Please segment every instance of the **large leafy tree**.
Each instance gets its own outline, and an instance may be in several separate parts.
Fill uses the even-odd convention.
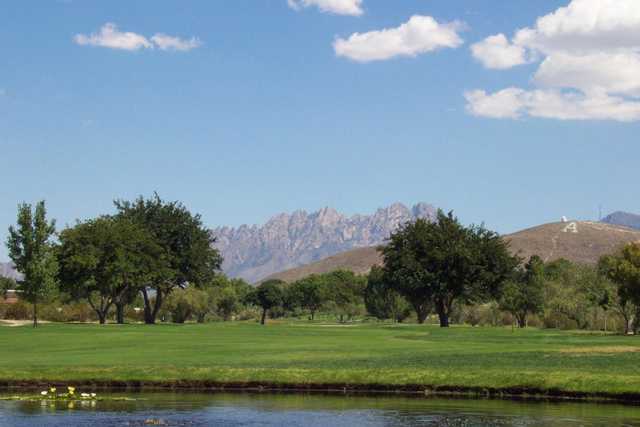
[[[385,281],[384,270],[378,266],[374,266],[368,276],[364,299],[367,312],[372,315],[381,320],[390,319],[394,321],[401,322],[409,316],[411,312],[411,308],[405,299]]]
[[[544,262],[537,256],[533,256],[524,266],[514,273],[514,278],[507,283],[504,288],[500,300],[500,309],[510,312],[516,319],[519,327],[524,328],[527,324],[527,317],[531,314],[536,314],[542,312],[544,305],[544,288],[545,284],[544,273]]]
[[[327,281],[325,275],[310,275],[293,283],[290,289],[293,299],[296,305],[309,312],[310,320],[314,320],[316,313],[327,303],[329,296]]]
[[[140,197],[134,201],[115,201],[119,216],[130,219],[145,228],[155,239],[162,251],[163,268],[162,273],[154,275],[145,286],[140,287],[144,302],[145,323],[153,324],[165,298],[177,287],[195,286],[202,287],[210,283],[220,269],[222,258],[218,250],[213,247],[215,240],[210,231],[204,226],[200,215],[192,213],[179,202],[165,202],[156,194],[148,200]]]
[[[636,333],[640,328],[640,243],[633,243],[627,245],[615,255],[606,256],[601,259],[599,265],[601,271],[617,285],[618,289],[618,305],[620,314],[625,318],[625,332],[629,332],[629,324],[632,316],[629,314],[631,305],[635,310],[633,329]]]
[[[470,304],[482,302],[498,295],[505,280],[509,278],[520,260],[510,254],[507,245],[499,235],[480,226],[465,227],[452,214],[439,211],[436,220],[432,222],[421,219],[406,224],[390,237],[388,244],[381,248],[384,261],[385,275],[390,284],[411,303],[416,310],[420,323],[424,320],[432,303],[439,317],[441,327],[448,327],[451,313],[455,302]]]
[[[230,321],[243,307],[243,303],[246,297],[254,288],[242,279],[236,278],[231,279],[223,274],[218,274],[207,289],[210,301],[214,308],[215,313],[225,321]]]
[[[269,280],[264,282],[245,297],[245,302],[259,307],[262,309],[261,322],[260,320],[261,325],[265,325],[267,316],[270,311],[283,305],[285,294],[283,288],[286,284],[282,280],[273,280]]]
[[[364,299],[364,293],[366,285],[366,277],[357,275],[353,272],[348,270],[336,270],[325,275],[328,297],[333,309],[338,316],[340,322],[353,318],[355,315],[363,311]]]
[[[33,326],[38,327],[38,304],[56,289],[56,280],[58,268],[53,240],[55,233],[55,221],[47,221],[45,201],[40,201],[36,205],[34,210],[30,204],[23,203],[18,206],[17,225],[9,227],[9,234],[7,242],[10,257],[17,269],[23,276],[18,282],[21,297],[33,305]]]
[[[124,306],[140,288],[162,271],[164,254],[153,236],[138,224],[125,217],[104,216],[89,221],[78,223],[74,227],[66,229],[60,233],[60,247],[58,253],[62,289],[74,297],[86,299],[96,313],[101,324],[105,323],[110,309],[114,304],[117,308],[117,323],[124,323]]]
[[[614,294],[614,287],[606,276],[600,273],[597,268],[587,265],[573,263],[564,259],[560,259],[546,263],[544,268],[545,286],[545,308],[547,321],[555,321],[558,327],[567,320],[576,325],[572,326],[583,330],[597,325],[597,312],[606,310],[610,304],[610,296]]]

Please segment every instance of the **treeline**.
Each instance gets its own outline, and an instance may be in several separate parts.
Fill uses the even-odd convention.
[[[8,279],[0,278],[0,291],[17,287],[20,292],[20,303],[0,305],[0,318],[32,318],[35,326],[39,317],[56,321],[143,321],[151,325],[158,320],[178,323],[258,319],[263,325],[268,318],[315,319],[345,321],[437,322],[444,328],[452,323],[493,326],[533,326],[553,328],[634,331],[640,330],[640,244],[629,245],[611,256],[603,257],[598,266],[578,265],[565,260],[546,262],[535,256],[526,261],[510,253],[507,243],[497,234],[481,226],[464,226],[450,213],[439,212],[435,221],[418,220],[402,225],[380,249],[384,263],[366,275],[357,275],[347,270],[309,276],[290,284],[272,279],[254,287],[240,279],[230,279],[220,272],[222,257],[214,246],[215,240],[198,215],[194,215],[178,202],[165,202],[156,195],[151,198],[115,202],[116,213],[84,221],[56,232],[54,221],[47,220],[44,201],[34,207],[24,204],[19,206],[17,224],[9,229],[8,245],[10,256],[23,278],[17,284]]]
[[[133,201],[115,201],[116,213],[80,222],[56,233],[55,221],[47,220],[45,202],[40,202],[34,207],[24,203],[18,207],[17,224],[10,227],[7,243],[10,258],[23,277],[18,284],[21,299],[31,304],[34,326],[37,326],[38,306],[56,296],[63,302],[86,301],[102,324],[113,311],[118,324],[124,322],[126,308],[141,299],[144,323],[154,324],[169,295],[178,289],[204,288],[210,285],[219,273],[222,257],[213,246],[215,240],[198,215],[191,214],[180,202],[166,202],[156,195],[149,199],[139,198]]]

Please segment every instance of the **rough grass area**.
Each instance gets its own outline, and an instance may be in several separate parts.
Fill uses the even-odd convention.
[[[548,393],[556,395],[640,396],[640,339],[635,337],[565,332],[553,330],[457,327],[442,329],[432,326],[404,325],[362,325],[350,327],[329,327],[325,325],[298,323],[262,326],[252,323],[218,323],[199,325],[115,326],[47,324],[35,330],[27,326],[11,328],[0,327],[0,381],[6,385],[26,384],[30,382],[173,383],[262,384],[305,388],[315,385],[367,389],[432,389],[477,391],[484,389],[517,393]]]

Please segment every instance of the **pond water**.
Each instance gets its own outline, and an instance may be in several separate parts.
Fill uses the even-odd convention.
[[[71,405],[61,402],[0,401],[0,427],[42,426],[63,427],[86,426],[96,427],[111,426],[302,426],[329,426],[333,427],[362,426],[465,426],[640,426],[640,407],[611,404],[535,402],[404,397],[384,397],[266,394],[221,394],[164,393],[160,394],[144,394],[114,395],[132,397],[133,401],[102,401]]]

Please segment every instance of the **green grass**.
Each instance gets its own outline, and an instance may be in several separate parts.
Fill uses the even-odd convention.
[[[442,329],[433,326],[373,325],[344,326],[297,323],[262,326],[252,323],[216,323],[201,325],[135,325],[115,326],[46,324],[35,330],[30,327],[0,327],[0,381],[18,382],[23,381],[178,381],[261,382],[283,384],[331,384],[404,386],[408,385],[443,386],[466,388],[520,388],[601,394],[640,393],[640,341],[633,337],[533,329],[512,331],[508,328],[481,328],[457,327]]]

